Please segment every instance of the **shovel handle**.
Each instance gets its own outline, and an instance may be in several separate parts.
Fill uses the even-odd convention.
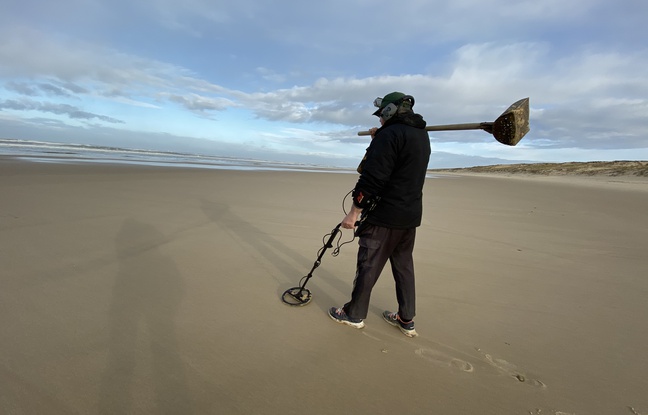
[[[426,126],[425,131],[442,131],[465,130],[474,130],[481,129],[488,130],[488,127],[492,127],[493,123],[484,122],[480,123],[454,124],[446,125]],[[359,136],[363,136],[370,135],[370,131],[361,131],[357,133]]]

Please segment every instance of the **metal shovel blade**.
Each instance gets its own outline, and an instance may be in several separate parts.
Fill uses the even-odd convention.
[[[501,115],[495,120],[492,126],[492,133],[496,140],[504,145],[515,146],[526,134],[530,130],[529,125],[529,98],[524,98],[514,103]]]

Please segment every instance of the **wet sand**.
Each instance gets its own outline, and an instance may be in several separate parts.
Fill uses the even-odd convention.
[[[291,308],[280,301],[281,292],[295,285],[311,269],[324,236],[343,218],[342,199],[356,182],[353,174],[237,171],[87,164],[73,165],[25,162],[3,157],[0,161],[0,413],[19,414],[171,413],[178,414],[333,414],[337,413],[410,414],[648,414],[648,324],[648,258],[648,187],[645,182],[615,184],[612,180],[554,180],[456,175],[431,178],[426,182],[424,224],[419,228],[415,257],[418,301],[416,327],[420,337],[411,340],[381,320],[381,311],[396,308],[391,272],[386,269],[373,292],[371,310],[363,331],[334,323],[325,311],[348,300],[354,273],[356,242],[343,246],[337,258],[327,253],[308,286],[314,294],[311,305]],[[342,242],[353,237],[345,230]]]

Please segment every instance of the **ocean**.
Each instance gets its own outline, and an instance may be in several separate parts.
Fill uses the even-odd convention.
[[[0,139],[0,155],[10,156],[32,162],[63,163],[96,163],[129,164],[192,168],[240,170],[263,170],[356,173],[354,169],[335,167],[252,159],[173,152],[138,149],[129,149],[105,146],[100,146],[80,144],[54,143],[29,140]]]

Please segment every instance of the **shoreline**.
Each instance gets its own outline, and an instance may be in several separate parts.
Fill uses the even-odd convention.
[[[344,168],[320,166],[257,160],[222,160],[218,162],[200,161],[182,161],[114,158],[102,158],[87,156],[45,155],[34,155],[20,154],[4,155],[0,154],[0,161],[5,160],[9,161],[14,160],[21,162],[62,164],[96,164],[119,165],[137,165],[161,167],[176,168],[208,169],[217,170],[258,171],[286,171],[307,172],[356,173],[350,168]]]
[[[55,156],[51,155],[0,155],[0,161],[15,162],[66,164],[101,164],[119,166],[129,166],[149,166],[163,168],[178,168],[239,171],[286,171],[320,173],[330,173],[357,174],[353,168],[300,165],[285,163],[266,162],[255,160],[253,164],[244,165],[230,164],[205,164],[197,162],[187,163],[183,162],[163,161],[130,160],[105,158]],[[463,169],[428,169],[428,178],[441,177],[479,177],[486,178],[530,180],[577,185],[596,186],[600,185],[642,191],[648,191],[648,176],[640,176],[632,174],[624,174],[612,175],[605,173],[596,173],[590,174],[562,172],[532,173],[523,171],[509,172],[505,170],[497,171],[472,171],[473,167]],[[490,166],[495,169],[507,166]]]

